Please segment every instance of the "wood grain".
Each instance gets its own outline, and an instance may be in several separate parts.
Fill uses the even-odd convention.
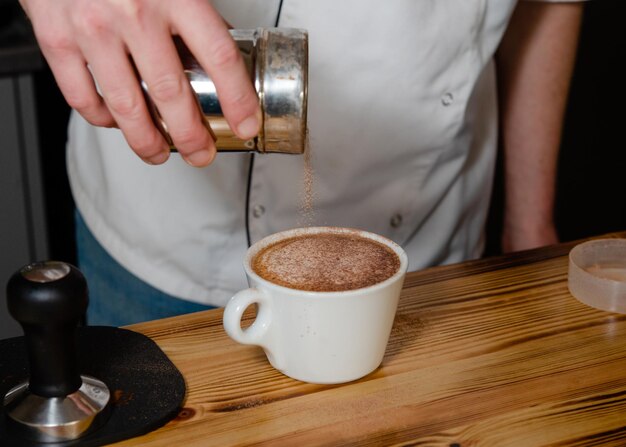
[[[221,327],[221,309],[141,324],[130,327],[153,338],[179,368],[187,380],[188,392],[185,408],[178,418],[156,432],[117,444],[127,446],[327,445],[496,446],[561,446],[626,445],[626,315],[603,312],[583,305],[570,295],[567,286],[567,255],[574,242],[505,256],[430,269],[408,275],[383,365],[373,373],[356,382],[332,386],[307,384],[285,377],[269,365],[261,348],[239,345],[228,338]],[[616,233],[607,237],[626,237],[626,233]]]

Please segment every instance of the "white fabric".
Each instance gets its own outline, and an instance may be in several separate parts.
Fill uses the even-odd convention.
[[[497,111],[493,55],[516,3],[512,0],[395,0],[391,2],[356,0],[284,0],[279,25],[308,29],[310,37],[309,120],[315,184],[315,224],[359,227],[387,236],[407,249],[411,270],[478,257],[483,249],[483,230],[490,198],[497,134]],[[189,167],[175,153],[164,166],[147,166],[134,155],[117,130],[93,128],[74,113],[70,126],[68,148],[68,171],[77,206],[94,235],[118,262],[143,280],[169,294],[197,302],[221,305],[246,283],[241,263],[247,246],[245,216],[248,212],[252,242],[277,231],[302,225],[300,207],[303,184],[303,156],[256,155],[248,210],[245,206],[250,154],[219,154],[213,165],[202,169]],[[214,2],[233,26],[240,28],[275,25],[279,0],[223,0]]]

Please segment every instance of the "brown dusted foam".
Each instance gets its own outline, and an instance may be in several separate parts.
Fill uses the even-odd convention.
[[[395,274],[399,270],[400,260],[396,253],[382,243],[350,233],[320,233],[294,236],[277,242],[262,249],[252,260],[252,268],[261,277],[276,284],[295,289],[313,291],[342,291],[362,288],[381,282]]]

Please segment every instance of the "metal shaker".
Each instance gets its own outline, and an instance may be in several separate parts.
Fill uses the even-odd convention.
[[[263,153],[280,153],[303,154],[305,146],[307,123],[308,34],[305,30],[282,28],[260,28],[252,30],[230,30],[232,36],[239,48],[257,93],[262,111],[262,125],[258,136],[249,140],[240,140],[230,128],[222,113],[214,83],[180,39],[175,40],[176,45],[183,67],[198,101],[202,113],[215,138],[218,151],[255,151]],[[146,82],[141,82],[148,108],[156,126],[165,137],[171,148],[175,150],[166,125],[150,96]]]

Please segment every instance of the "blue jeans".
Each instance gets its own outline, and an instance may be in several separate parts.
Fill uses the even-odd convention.
[[[214,307],[199,304],[177,298],[162,292],[139,279],[114,260],[98,242],[87,227],[80,213],[76,211],[75,215],[78,267],[87,280],[89,292],[89,305],[87,313],[87,324],[92,325],[120,326],[194,312],[210,309]]]

